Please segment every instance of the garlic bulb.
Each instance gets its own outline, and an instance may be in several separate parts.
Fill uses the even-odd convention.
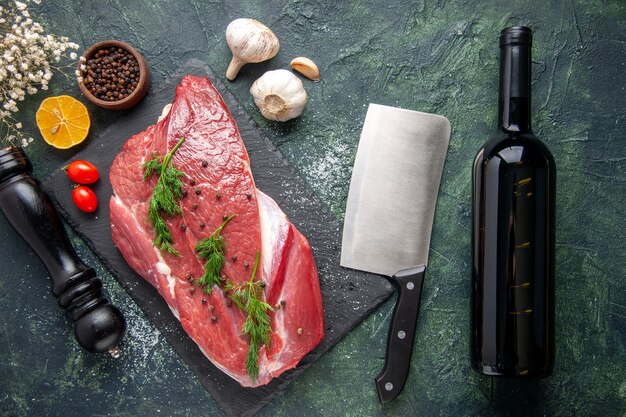
[[[265,118],[277,121],[287,121],[300,115],[305,107],[307,100],[307,94],[301,80],[290,71],[283,69],[280,69],[267,72],[254,82],[250,90],[256,104]]]
[[[266,26],[254,19],[244,18],[233,20],[226,29],[226,41],[233,55],[232,59],[226,73],[226,77],[231,81],[235,79],[241,67],[247,63],[258,63],[269,59],[275,56],[279,49],[280,45],[278,40],[274,33]]]

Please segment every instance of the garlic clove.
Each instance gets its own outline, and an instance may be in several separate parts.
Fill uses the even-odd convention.
[[[299,72],[308,78],[316,82],[320,80],[320,75],[319,70],[317,66],[311,59],[304,57],[297,57],[292,60],[290,64],[294,70]]]
[[[226,30],[226,41],[233,55],[231,62],[227,70],[226,77],[231,81],[235,79],[242,66],[248,63],[258,63],[270,59],[276,55],[280,47],[278,39],[272,31],[266,26],[255,19],[245,18],[241,18],[233,21],[229,24]]]
[[[282,69],[267,72],[254,82],[250,90],[256,104],[264,117],[268,119],[283,122],[299,116],[302,112],[307,102],[308,97],[301,80],[289,70]]]

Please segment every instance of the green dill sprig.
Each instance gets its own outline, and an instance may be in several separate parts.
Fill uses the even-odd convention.
[[[254,281],[260,258],[260,252],[257,250],[255,263],[250,280],[240,285],[235,285],[230,282],[226,282],[224,290],[238,307],[248,315],[242,327],[241,333],[249,337],[250,344],[246,359],[246,368],[247,372],[253,381],[258,378],[258,357],[260,346],[265,344],[269,349],[270,343],[270,338],[272,331],[270,318],[268,312],[273,310],[271,306],[262,300],[263,289],[264,285],[263,281]]]
[[[226,224],[236,216],[235,213],[224,220],[221,226],[217,229],[208,237],[202,240],[196,245],[195,249],[199,258],[205,261],[203,275],[195,282],[199,285],[204,287],[204,292],[210,294],[214,285],[219,285],[221,282],[221,272],[224,262],[225,241],[221,233]]]
[[[180,178],[185,176],[185,174],[170,164],[173,155],[183,143],[186,137],[182,137],[176,145],[162,158],[155,154],[150,160],[141,165],[144,170],[143,180],[146,181],[154,174],[158,173],[159,177],[151,195],[149,203],[148,219],[152,223],[155,237],[153,244],[162,251],[164,250],[173,255],[179,256],[179,254],[172,245],[173,241],[172,235],[162,214],[172,217],[181,214],[182,211],[177,201],[182,198],[184,184]]]

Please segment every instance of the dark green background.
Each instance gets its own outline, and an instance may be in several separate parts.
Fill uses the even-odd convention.
[[[153,73],[153,87],[159,84],[183,62],[193,57],[206,61],[217,74],[224,74],[231,56],[223,36],[228,22],[239,17],[255,17],[270,26],[282,42],[279,55],[267,63],[245,66],[235,82],[225,84],[337,216],[342,219],[352,165],[368,102],[373,102],[446,115],[452,124],[452,135],[439,196],[430,253],[429,275],[424,291],[411,371],[403,394],[384,408],[377,401],[372,380],[383,366],[386,335],[392,303],[386,303],[258,414],[264,416],[394,416],[398,415],[463,416],[541,415],[576,416],[626,416],[626,291],[625,209],[626,119],[626,13],[624,1],[419,1],[415,2],[301,1],[108,1],[46,0],[35,8],[49,32],[67,36],[84,47],[109,37],[129,42],[144,54]],[[554,153],[558,171],[557,211],[556,370],[551,378],[539,381],[490,380],[469,368],[470,260],[470,172],[474,153],[496,126],[498,32],[505,26],[526,23],[534,29],[533,88],[534,129]],[[0,215],[0,414],[8,416],[70,415],[169,416],[221,415],[218,406],[122,289],[74,234],[72,239],[86,263],[96,266],[112,299],[126,312],[130,327],[122,358],[116,360],[83,352],[75,342],[68,320],[49,293],[45,269]],[[251,83],[267,69],[288,68],[291,58],[302,55],[312,58],[322,70],[321,83],[304,82],[310,100],[301,118],[284,124],[264,121],[248,93]],[[30,97],[18,115],[36,139],[26,150],[40,179],[60,168],[80,148],[59,152],[44,144],[32,125],[39,102],[47,95],[63,93],[81,97],[74,82],[55,75],[49,94]],[[93,137],[116,120],[118,114],[90,106]]]

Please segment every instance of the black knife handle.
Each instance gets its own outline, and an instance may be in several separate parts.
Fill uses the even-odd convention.
[[[416,326],[419,310],[421,293],[426,265],[402,270],[390,278],[399,294],[393,313],[388,338],[385,363],[383,371],[376,377],[375,382],[380,402],[385,403],[397,397],[403,389],[409,372]]]
[[[52,292],[58,299],[61,306],[69,312],[74,323],[74,329],[77,340],[87,350],[93,352],[110,352],[115,355],[126,328],[126,323],[119,309],[111,304],[102,294],[102,282],[96,276],[94,269],[87,266],[79,259],[71,244],[58,214],[48,195],[44,192],[38,180],[31,175],[32,167],[27,157],[21,149],[14,147],[0,150],[0,208],[9,222],[39,257],[47,269],[52,280]]]

